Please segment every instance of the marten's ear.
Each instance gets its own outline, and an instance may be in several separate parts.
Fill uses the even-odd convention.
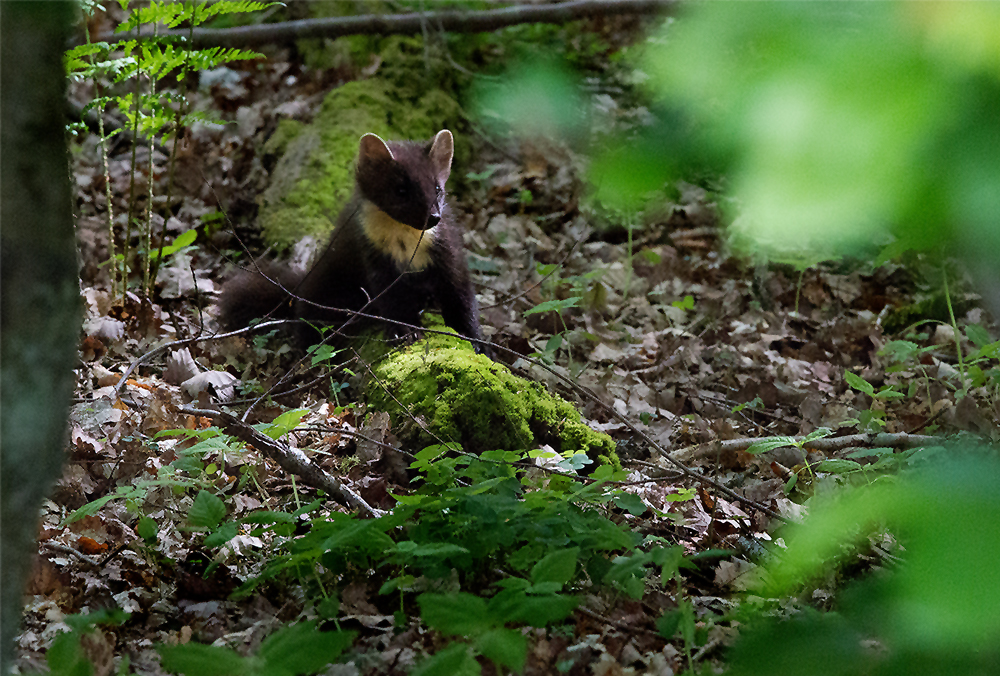
[[[448,129],[443,129],[437,133],[433,140],[430,148],[428,154],[434,168],[436,180],[442,187],[449,178],[454,149],[454,141],[451,133]]]
[[[369,133],[365,133],[360,140],[358,164],[369,162],[385,162],[392,161],[394,158],[391,151],[385,141],[375,134]]]

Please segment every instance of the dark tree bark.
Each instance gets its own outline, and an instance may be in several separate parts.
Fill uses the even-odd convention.
[[[678,0],[570,0],[566,2],[537,5],[521,5],[481,11],[447,10],[418,13],[320,18],[224,29],[207,29],[195,28],[191,34],[192,44],[196,49],[215,46],[250,48],[273,43],[286,43],[305,38],[334,38],[359,34],[417,34],[427,30],[442,30],[454,32],[484,32],[524,23],[563,23],[588,17],[624,14],[655,14],[674,6]],[[189,30],[167,30],[158,34],[188,38]],[[134,34],[103,35],[100,39],[110,41],[130,37]]]
[[[66,80],[61,59],[73,15],[72,2],[4,1],[0,3],[0,75],[3,85],[0,95],[0,353],[0,593],[0,673],[7,673],[13,661],[14,640],[20,624],[25,577],[36,546],[39,506],[60,471],[66,439],[67,410],[74,383],[73,370],[80,323],[77,263],[70,200],[64,115]]]

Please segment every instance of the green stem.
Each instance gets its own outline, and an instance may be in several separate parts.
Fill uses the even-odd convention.
[[[131,229],[134,216],[135,202],[135,175],[137,170],[136,161],[138,138],[139,117],[141,113],[140,102],[141,47],[137,45],[134,99],[133,103],[134,109],[133,135],[132,142],[132,152],[130,162],[130,179],[128,209],[128,217],[124,226],[123,239],[122,303],[124,304],[128,289],[129,265]],[[141,24],[137,22],[134,30],[138,33]]]
[[[943,282],[945,298],[949,313],[952,328],[953,328],[961,382],[961,388],[963,392],[966,390],[966,375],[964,361],[961,346],[961,335],[958,328],[951,301],[946,269],[942,268]]]
[[[794,313],[797,315],[799,311],[799,307],[800,293],[804,276],[805,269],[800,270],[800,276],[797,284],[795,297],[794,308]]]
[[[154,138],[152,130],[150,130],[148,146],[148,183],[146,213],[144,228],[144,247],[145,251],[144,270],[142,291],[145,298],[151,298],[152,294],[150,275],[152,240],[152,226],[151,222],[153,203],[154,171]],[[156,79],[152,71],[148,75],[150,82],[150,101],[152,106],[156,90]],[[154,25],[153,41],[156,41],[156,26]]]
[[[152,276],[154,284],[162,261],[166,232],[166,225],[170,215],[176,156],[179,137],[182,131],[180,123],[182,114],[187,112],[188,96],[190,92],[190,51],[185,50],[181,78],[184,82],[184,91],[180,104],[175,112],[174,123],[174,137],[169,162],[166,206],[167,210],[159,235],[159,249],[153,265]],[[193,29],[195,25],[196,18],[193,11],[189,29],[189,45],[193,40]]]

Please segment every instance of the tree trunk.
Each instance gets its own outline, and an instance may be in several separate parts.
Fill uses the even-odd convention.
[[[0,61],[3,86],[0,100],[0,296],[0,558],[0,672],[7,673],[13,664],[14,638],[19,630],[25,580],[36,546],[38,508],[60,471],[66,439],[67,408],[74,384],[73,369],[80,323],[76,256],[69,187],[64,113],[66,80],[61,59],[73,13],[71,2],[4,1],[0,3]]]

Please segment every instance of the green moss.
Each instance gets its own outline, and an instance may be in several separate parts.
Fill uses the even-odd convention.
[[[322,236],[332,228],[338,212],[353,191],[353,162],[357,152],[358,140],[365,133],[372,132],[388,139],[428,139],[441,128],[459,120],[459,105],[443,91],[431,90],[415,101],[401,100],[392,84],[380,79],[347,83],[329,92],[311,125],[282,124],[268,142],[264,150],[282,154],[271,176],[271,184],[261,197],[260,222],[265,241],[279,249],[285,249],[305,235]]]
[[[529,450],[547,443],[559,452],[584,451],[595,462],[620,467],[614,443],[608,435],[594,431],[580,421],[580,414],[572,404],[550,393],[540,384],[515,376],[504,366],[475,353],[467,342],[457,337],[432,334],[407,349],[389,354],[373,368],[376,379],[369,379],[366,389],[368,407],[389,412],[404,442],[422,445],[437,443],[435,436],[445,441],[459,441],[465,449],[475,452],[490,450]],[[406,425],[411,418],[401,410],[400,404],[411,414],[424,422],[431,435],[415,425]]]
[[[281,155],[287,150],[289,143],[299,136],[307,126],[297,120],[287,119],[283,119],[278,122],[277,127],[273,134],[269,137],[264,146],[264,153],[267,155]]]

